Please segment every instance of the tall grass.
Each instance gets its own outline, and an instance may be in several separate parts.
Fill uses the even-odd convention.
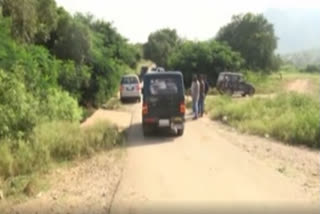
[[[121,143],[123,139],[117,128],[106,122],[102,122],[90,127],[82,128],[80,130],[79,124],[67,122],[53,122],[51,123],[44,124],[35,128],[29,139],[25,140],[1,140],[0,145],[0,178],[6,181],[15,180],[13,179],[23,180],[38,172],[43,172],[49,169],[52,164],[59,163],[66,161],[73,160],[82,157],[89,157],[96,152],[109,149]],[[11,191],[8,187],[7,193]]]
[[[268,135],[280,140],[293,144],[303,144],[312,147],[320,148],[320,136],[319,113],[319,104],[317,100],[310,96],[293,93],[282,93],[271,99],[259,98],[255,98],[239,101],[235,101],[228,97],[219,97],[210,99],[207,106],[212,119],[221,120],[225,121],[228,124],[237,128],[241,131],[264,136]]]
[[[246,80],[254,85],[257,94],[262,94],[277,93],[281,92],[286,91],[288,84],[298,79],[304,80],[308,80],[309,82],[310,91],[315,91],[316,95],[319,95],[319,84],[320,78],[319,74],[301,72],[293,67],[288,66],[284,66],[281,70],[276,73],[268,74],[249,71],[243,71]]]

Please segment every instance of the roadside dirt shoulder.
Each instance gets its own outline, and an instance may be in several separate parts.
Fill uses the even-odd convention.
[[[49,191],[39,193],[36,197],[32,198],[21,204],[13,204],[9,201],[2,201],[0,204],[0,214],[7,214],[11,213],[22,214],[42,214],[46,213],[50,214],[65,213],[71,214],[104,213],[108,213],[118,184],[121,178],[124,160],[125,150],[122,148],[115,148],[115,149],[98,154],[89,159],[76,161],[65,167],[54,170],[42,178],[47,179],[50,186]],[[121,129],[129,129],[131,118],[131,114],[127,112],[122,112],[98,110],[81,126],[89,126],[102,120],[108,120],[112,123],[116,124]]]
[[[320,201],[320,182],[319,178],[320,162],[320,154],[318,150],[314,150],[301,146],[293,146],[268,138],[264,138],[247,134],[240,133],[233,128],[229,127],[218,122],[211,121],[209,118],[203,118],[203,122],[208,126],[215,130],[218,134],[246,152],[255,157],[262,160],[272,168],[289,178],[295,183],[302,187],[309,194],[310,194],[314,201]]]

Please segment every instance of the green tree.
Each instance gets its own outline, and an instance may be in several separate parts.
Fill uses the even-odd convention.
[[[175,49],[170,55],[168,62],[169,68],[173,70],[177,70],[181,71],[184,75],[185,82],[186,86],[190,86],[191,81],[194,74],[206,74],[210,82],[214,83],[218,76],[219,72],[227,70],[239,70],[245,61],[242,58],[239,53],[233,51],[228,45],[212,40],[209,41],[201,42],[184,41],[180,47]]]
[[[80,22],[75,20],[67,13],[62,9],[60,9],[57,29],[52,38],[53,41],[51,41],[53,54],[59,58],[65,60],[73,60],[77,63],[85,63],[89,56],[91,41],[89,27]]]
[[[157,31],[149,35],[148,42],[144,45],[143,50],[144,48],[144,57],[151,60],[157,64],[159,66],[167,66],[168,58],[170,54],[180,42],[180,40],[177,34],[176,30],[167,29],[163,29],[158,31]]]
[[[43,44],[50,39],[50,35],[52,31],[56,30],[57,26],[58,18],[57,8],[55,0],[37,0],[37,32],[35,36],[35,42],[39,44]]]
[[[36,33],[37,33],[37,15],[36,0],[0,0],[0,4],[2,5],[3,11],[3,15],[6,16],[10,16],[12,20],[11,31],[12,35],[18,40],[22,42],[32,42]]]
[[[217,35],[217,40],[227,42],[231,46],[233,50],[240,52],[243,57],[246,61],[246,67],[250,69],[257,70],[261,69],[267,71],[271,69],[278,69],[273,65],[276,65],[275,60],[274,52],[277,47],[277,39],[274,32],[274,28],[272,24],[261,14],[256,15],[249,13],[246,14],[233,16],[231,23],[221,28]]]
[[[40,43],[46,42],[49,38],[51,31],[55,30],[57,22],[57,15],[56,4],[54,0],[0,0],[0,4],[3,9],[3,16],[10,16],[12,21],[11,30],[13,36],[18,40],[22,42],[33,43],[33,42]]]

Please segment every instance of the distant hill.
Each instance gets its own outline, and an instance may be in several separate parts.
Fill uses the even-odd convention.
[[[318,48],[320,49],[320,29],[319,25],[320,19],[320,10],[312,9],[268,9],[264,14],[269,21],[274,24],[276,34],[279,39],[278,44],[278,48],[277,52],[281,54],[291,53],[306,50]]]
[[[296,52],[297,53],[286,54],[282,55],[282,58],[287,61],[291,62],[298,67],[303,68],[304,68],[308,65],[320,65],[320,48],[318,49],[312,49],[304,51]]]

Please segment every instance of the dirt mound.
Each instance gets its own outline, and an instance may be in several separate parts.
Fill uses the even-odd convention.
[[[298,79],[296,80],[295,80],[289,83],[288,84],[286,88],[288,91],[292,91],[300,93],[309,93],[311,89],[310,85],[309,80],[303,79]]]

